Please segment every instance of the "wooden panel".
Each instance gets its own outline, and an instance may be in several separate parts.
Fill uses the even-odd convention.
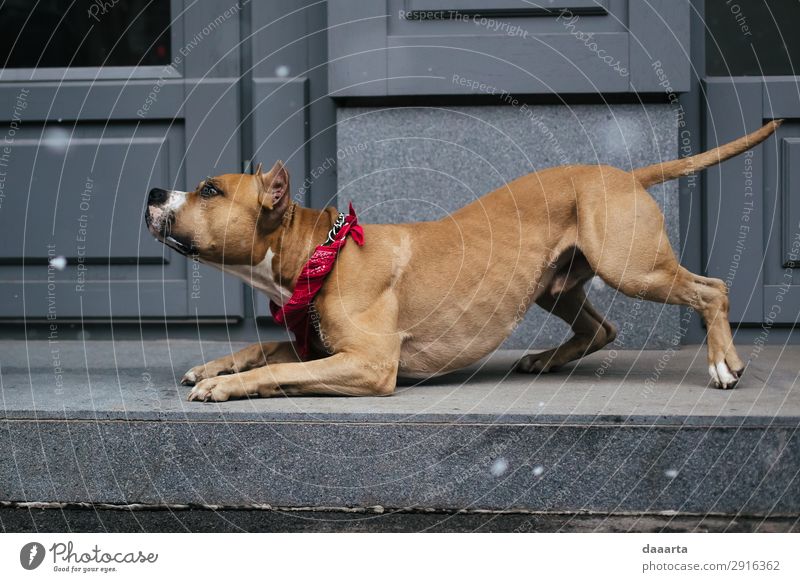
[[[253,145],[253,164],[263,163],[265,168],[270,168],[278,158],[285,162],[290,174],[290,188],[293,199],[305,205],[307,192],[312,186],[318,171],[317,167],[310,172],[308,166],[308,111],[307,107],[308,87],[308,80],[303,78],[291,80],[273,78],[271,79],[254,79],[253,88],[253,122],[255,141]],[[253,289],[253,310],[256,317],[270,319],[271,315],[268,308],[268,297]]]
[[[494,91],[500,104],[501,93],[625,92],[629,85],[627,76],[608,67],[577,38],[571,35],[554,34],[524,38],[517,38],[512,42],[499,42],[497,36],[402,37],[394,36],[389,39],[388,92],[394,95],[434,94],[488,94]],[[620,70],[628,68],[628,36],[621,33],[596,34],[595,39],[619,65]]]
[[[336,150],[335,104],[328,95],[327,18],[327,6],[312,0],[296,0],[296,9],[289,13],[278,3],[252,3],[252,86],[249,103],[245,94],[245,142],[253,145],[244,155],[252,159],[257,148],[261,148],[261,155],[256,158],[266,165],[278,159],[286,160],[290,155],[294,164],[290,165],[294,195],[299,195],[298,187],[307,176],[308,168],[321,168]],[[312,208],[334,203],[336,189],[335,168],[316,177],[306,189],[302,202]],[[300,168],[301,156],[295,152],[300,138],[309,140],[305,143],[307,163],[305,168]],[[269,141],[274,143],[263,143],[278,125],[286,122]],[[305,109],[302,113],[298,111],[298,97],[302,97]],[[300,115],[304,116],[304,126],[297,125]],[[287,82],[292,85],[283,87]]]
[[[416,17],[449,18],[448,13],[455,11],[461,14],[502,14],[508,16],[549,16],[566,9],[574,14],[607,14],[608,0],[541,0],[537,1],[519,0],[407,0],[406,4],[408,11],[412,13],[412,18]],[[441,16],[436,16],[436,13],[445,13]],[[420,16],[413,16],[416,12]]]
[[[763,110],[763,115],[765,119],[800,118],[800,93],[798,90],[798,77],[771,77],[763,80],[763,96],[762,100]]]
[[[149,317],[147,318],[187,317],[187,282],[183,280],[135,281],[99,281],[76,288],[76,281],[64,279],[63,274],[44,265],[25,268],[25,281],[4,282],[0,287],[0,318],[9,319],[23,318],[43,320],[56,318],[78,320],[85,318],[100,319]]]
[[[379,0],[364,2],[360,0],[328,0],[329,89],[332,96],[354,96],[385,95],[387,91],[386,83],[387,65],[387,23],[389,16],[385,1]]]
[[[251,4],[252,18],[251,26],[252,34],[250,38],[252,45],[252,74],[254,78],[306,76],[308,72],[309,46],[303,41],[308,34],[325,37],[324,26],[317,28],[308,28],[308,20],[315,10],[325,13],[325,6],[308,7],[315,0],[294,0],[291,10],[287,10],[286,4],[271,2],[256,2]]]
[[[174,57],[173,62],[179,62],[183,67],[183,77],[192,78],[232,77],[239,74],[239,63],[240,23],[243,10],[248,2],[228,0],[204,0],[200,2],[184,0],[185,7],[181,12],[179,23],[183,30],[183,43],[173,51]]]
[[[335,157],[337,149],[336,126],[336,105],[328,92],[328,79],[327,24],[326,6],[308,0],[311,4],[307,13],[308,64],[308,106],[307,110],[308,122],[309,168],[322,168],[331,157]],[[309,207],[318,208],[336,204],[337,182],[336,171],[326,172],[314,180],[306,194],[306,202]]]
[[[125,317],[185,318],[190,317],[237,319],[244,316],[243,286],[238,280],[178,255],[156,241],[144,228],[143,217],[147,193],[153,187],[184,189],[208,175],[240,170],[238,87],[233,79],[208,79],[202,82],[184,82],[158,94],[144,124],[139,122],[135,112],[149,93],[131,92],[118,110],[112,104],[125,90],[109,84],[105,90],[106,100],[93,97],[94,88],[84,88],[84,93],[63,94],[46,84],[30,90],[35,97],[14,143],[12,167],[4,185],[4,211],[0,216],[8,234],[0,258],[6,263],[0,270],[6,302],[0,317],[46,318],[48,311],[47,291],[52,283],[58,291],[58,317],[120,318]],[[48,119],[44,101],[66,97],[71,101],[60,112],[81,119],[78,123],[34,123],[37,118]],[[92,122],[93,115],[84,115],[82,102],[96,105],[94,112],[112,113],[116,121]],[[46,261],[54,255],[68,260],[64,271],[48,269]],[[164,114],[170,122],[156,122]],[[91,179],[91,192],[87,192],[87,177]]]
[[[793,279],[789,278],[785,284],[777,285],[766,285],[764,288],[764,321],[769,324],[797,326],[800,321],[800,276],[795,276]]]
[[[790,114],[774,136],[764,143],[764,183],[765,231],[768,235],[765,244],[764,289],[763,307],[765,320],[774,324],[795,325],[800,311],[800,215],[800,137],[800,107],[783,112]],[[777,89],[774,97],[780,101],[780,91],[795,91],[787,85]]]
[[[154,79],[120,82],[88,81],[28,83],[3,83],[0,87],[0,101],[12,103],[22,88],[29,90],[25,115],[25,120],[71,120],[92,121],[152,119],[171,119],[182,116],[182,105],[184,97],[183,81],[174,79]],[[8,108],[1,108],[0,117],[9,114]]]
[[[676,93],[688,91],[690,87],[691,68],[690,51],[690,13],[688,0],[649,0],[645,2],[633,0],[628,3],[630,40],[630,90],[637,92]]]
[[[23,125],[14,144],[13,159],[5,178],[4,191],[6,195],[0,219],[0,227],[7,243],[0,247],[0,260],[6,264],[35,261],[44,262],[47,256],[47,244],[54,245],[58,253],[71,261],[80,258],[88,263],[160,263],[169,259],[170,253],[147,232],[142,220],[146,193],[154,186],[173,184],[175,180],[170,174],[168,139],[177,139],[178,127],[170,132],[166,126],[151,126],[137,133],[136,126],[107,126],[80,124]]]
[[[783,138],[780,145],[781,153],[780,173],[781,177],[781,187],[779,191],[781,215],[783,219],[781,227],[782,233],[781,240],[782,244],[781,255],[783,266],[796,268],[800,266],[800,212],[800,136],[791,138]]]
[[[489,3],[482,0],[385,0],[368,4],[370,12],[364,13],[364,5],[345,0],[329,0],[330,87],[335,96],[428,95],[481,94],[481,82],[512,93],[678,93],[689,89],[689,0],[653,0],[649,2],[609,0],[600,6],[587,2],[512,2]],[[458,86],[450,81],[454,74],[475,79],[478,83]],[[482,16],[489,8],[496,16],[493,20]],[[561,10],[571,5],[575,10]]]
[[[150,187],[184,189],[211,174],[241,170],[239,81],[240,69],[240,25],[248,2],[171,0],[171,63],[164,67],[135,67],[23,70],[0,76],[0,102],[15,103],[22,89],[26,90],[21,125],[8,152],[8,170],[3,174],[0,225],[4,235],[0,255],[0,316],[4,319],[45,319],[53,308],[59,318],[126,318],[185,319],[189,317],[235,320],[244,316],[243,291],[240,281],[180,256],[158,242],[144,229],[143,214]],[[48,259],[65,257],[64,269],[48,266]],[[0,109],[0,121],[8,121],[15,108]]]
[[[275,78],[267,79],[255,78],[253,84],[253,126],[254,130],[253,157],[253,166],[260,161],[267,170],[279,159],[285,162],[290,173],[292,196],[302,203],[306,201],[300,194],[305,192],[304,183],[308,170],[307,150],[308,128],[307,108],[308,80],[303,78],[292,80]]]
[[[287,164],[291,177],[291,195],[298,202],[313,207],[336,204],[336,166],[335,105],[328,95],[328,70],[339,63],[327,60],[328,27],[335,31],[342,21],[342,13],[327,14],[328,6],[309,0],[299,0],[291,13],[277,3],[252,3],[252,44],[253,58],[251,90],[244,100],[246,104],[245,119],[250,131],[245,138],[247,156],[251,158],[251,165],[261,162],[268,168],[279,158]],[[253,289],[244,296],[256,318],[263,322],[271,321],[267,296]],[[360,19],[381,14],[380,3],[351,3],[350,8],[358,11]],[[385,86],[385,50],[378,60],[366,56],[366,62],[377,67],[375,72]],[[353,56],[346,59],[358,64],[361,56]],[[358,22],[346,25],[349,31],[351,26],[359,27]],[[341,38],[346,43],[353,39]]]
[[[238,86],[235,79],[220,78],[186,82],[185,124],[187,128],[186,147],[181,163],[185,166],[187,189],[192,188],[208,176],[225,173],[236,173],[241,171],[241,163],[239,127],[241,118]],[[243,284],[233,276],[225,276],[217,269],[186,260],[187,276],[191,281],[186,290],[189,314],[201,317],[242,317],[244,313]]]
[[[763,319],[763,279],[765,250],[763,182],[764,145],[709,169],[705,172],[705,242],[706,272],[727,282],[730,288],[730,319],[734,322],[761,323]],[[761,83],[754,81],[734,82],[730,79],[706,79],[705,84],[708,106],[704,149],[711,149],[756,130],[763,124]]]

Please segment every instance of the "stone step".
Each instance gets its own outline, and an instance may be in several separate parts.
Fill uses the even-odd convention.
[[[0,506],[0,531],[17,532],[243,532],[510,532],[514,533],[547,532],[800,532],[798,517],[752,517],[748,516],[629,514],[593,514],[521,512],[462,512],[401,510],[367,511],[328,511],[279,508],[254,510],[222,508],[124,508],[59,506],[46,508],[25,506],[7,507]]]
[[[561,372],[538,377],[508,373],[519,352],[499,351],[478,366],[422,383],[404,382],[391,398],[302,398],[256,399],[215,404],[184,401],[187,390],[176,383],[188,367],[241,347],[237,344],[183,341],[131,342],[0,342],[2,412],[0,416],[0,496],[8,512],[26,502],[65,503],[142,504],[153,511],[175,509],[243,511],[275,507],[290,511],[377,511],[616,516],[705,516],[709,519],[792,519],[800,514],[800,391],[797,380],[800,347],[766,347],[750,364],[740,386],[727,392],[708,387],[704,347],[688,345],[677,351],[602,351]]]

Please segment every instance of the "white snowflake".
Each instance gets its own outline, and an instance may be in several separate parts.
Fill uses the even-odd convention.
[[[58,256],[51,259],[49,261],[50,266],[60,271],[64,270],[67,266],[67,262],[66,258],[62,256]]]
[[[53,151],[61,153],[65,152],[69,148],[71,137],[70,132],[64,128],[60,127],[48,127],[45,131],[42,139],[42,143],[44,147]]]
[[[494,461],[490,469],[491,474],[496,477],[500,477],[508,470],[509,464],[507,460],[503,456]]]

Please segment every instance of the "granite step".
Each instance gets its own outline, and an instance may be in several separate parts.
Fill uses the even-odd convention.
[[[374,513],[545,516],[571,515],[602,519],[648,516],[663,520],[777,520],[792,525],[800,514],[800,387],[797,377],[800,346],[764,347],[751,362],[737,389],[722,392],[708,386],[704,346],[685,346],[676,351],[602,351],[563,371],[537,377],[508,373],[519,352],[499,351],[477,366],[424,383],[404,382],[391,398],[292,398],[243,400],[219,404],[187,402],[178,378],[192,365],[240,348],[241,343],[164,341],[0,342],[0,514],[0,521],[32,502],[78,511],[82,504],[104,504],[104,510],[184,511]]]

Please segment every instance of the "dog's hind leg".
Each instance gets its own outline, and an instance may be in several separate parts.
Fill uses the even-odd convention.
[[[605,213],[587,214],[581,225],[580,236],[582,240],[581,249],[592,268],[605,282],[629,296],[657,302],[690,306],[701,314],[707,326],[709,372],[716,386],[722,388],[733,388],[745,367],[735,349],[728,319],[729,304],[726,287],[723,281],[693,274],[679,264],[671,247],[664,225],[664,218],[655,202],[644,189],[638,188],[631,196],[628,205],[617,201],[613,227],[606,222]]]
[[[735,386],[744,369],[744,365],[736,352],[728,319],[729,303],[726,285],[720,280],[696,275],[676,263],[661,265],[649,273],[643,273],[627,270],[622,280],[616,282],[616,286],[627,295],[658,302],[690,306],[701,314],[707,326],[708,361],[709,372],[714,383],[718,388],[728,389]],[[614,278],[601,270],[598,272],[611,285],[615,285]]]
[[[599,314],[587,299],[581,283],[553,298],[550,294],[544,294],[537,300],[537,304],[567,322],[572,328],[574,335],[563,344],[553,349],[539,353],[526,355],[518,361],[515,371],[527,373],[535,373],[552,371],[564,364],[599,350],[616,338],[616,328]]]

